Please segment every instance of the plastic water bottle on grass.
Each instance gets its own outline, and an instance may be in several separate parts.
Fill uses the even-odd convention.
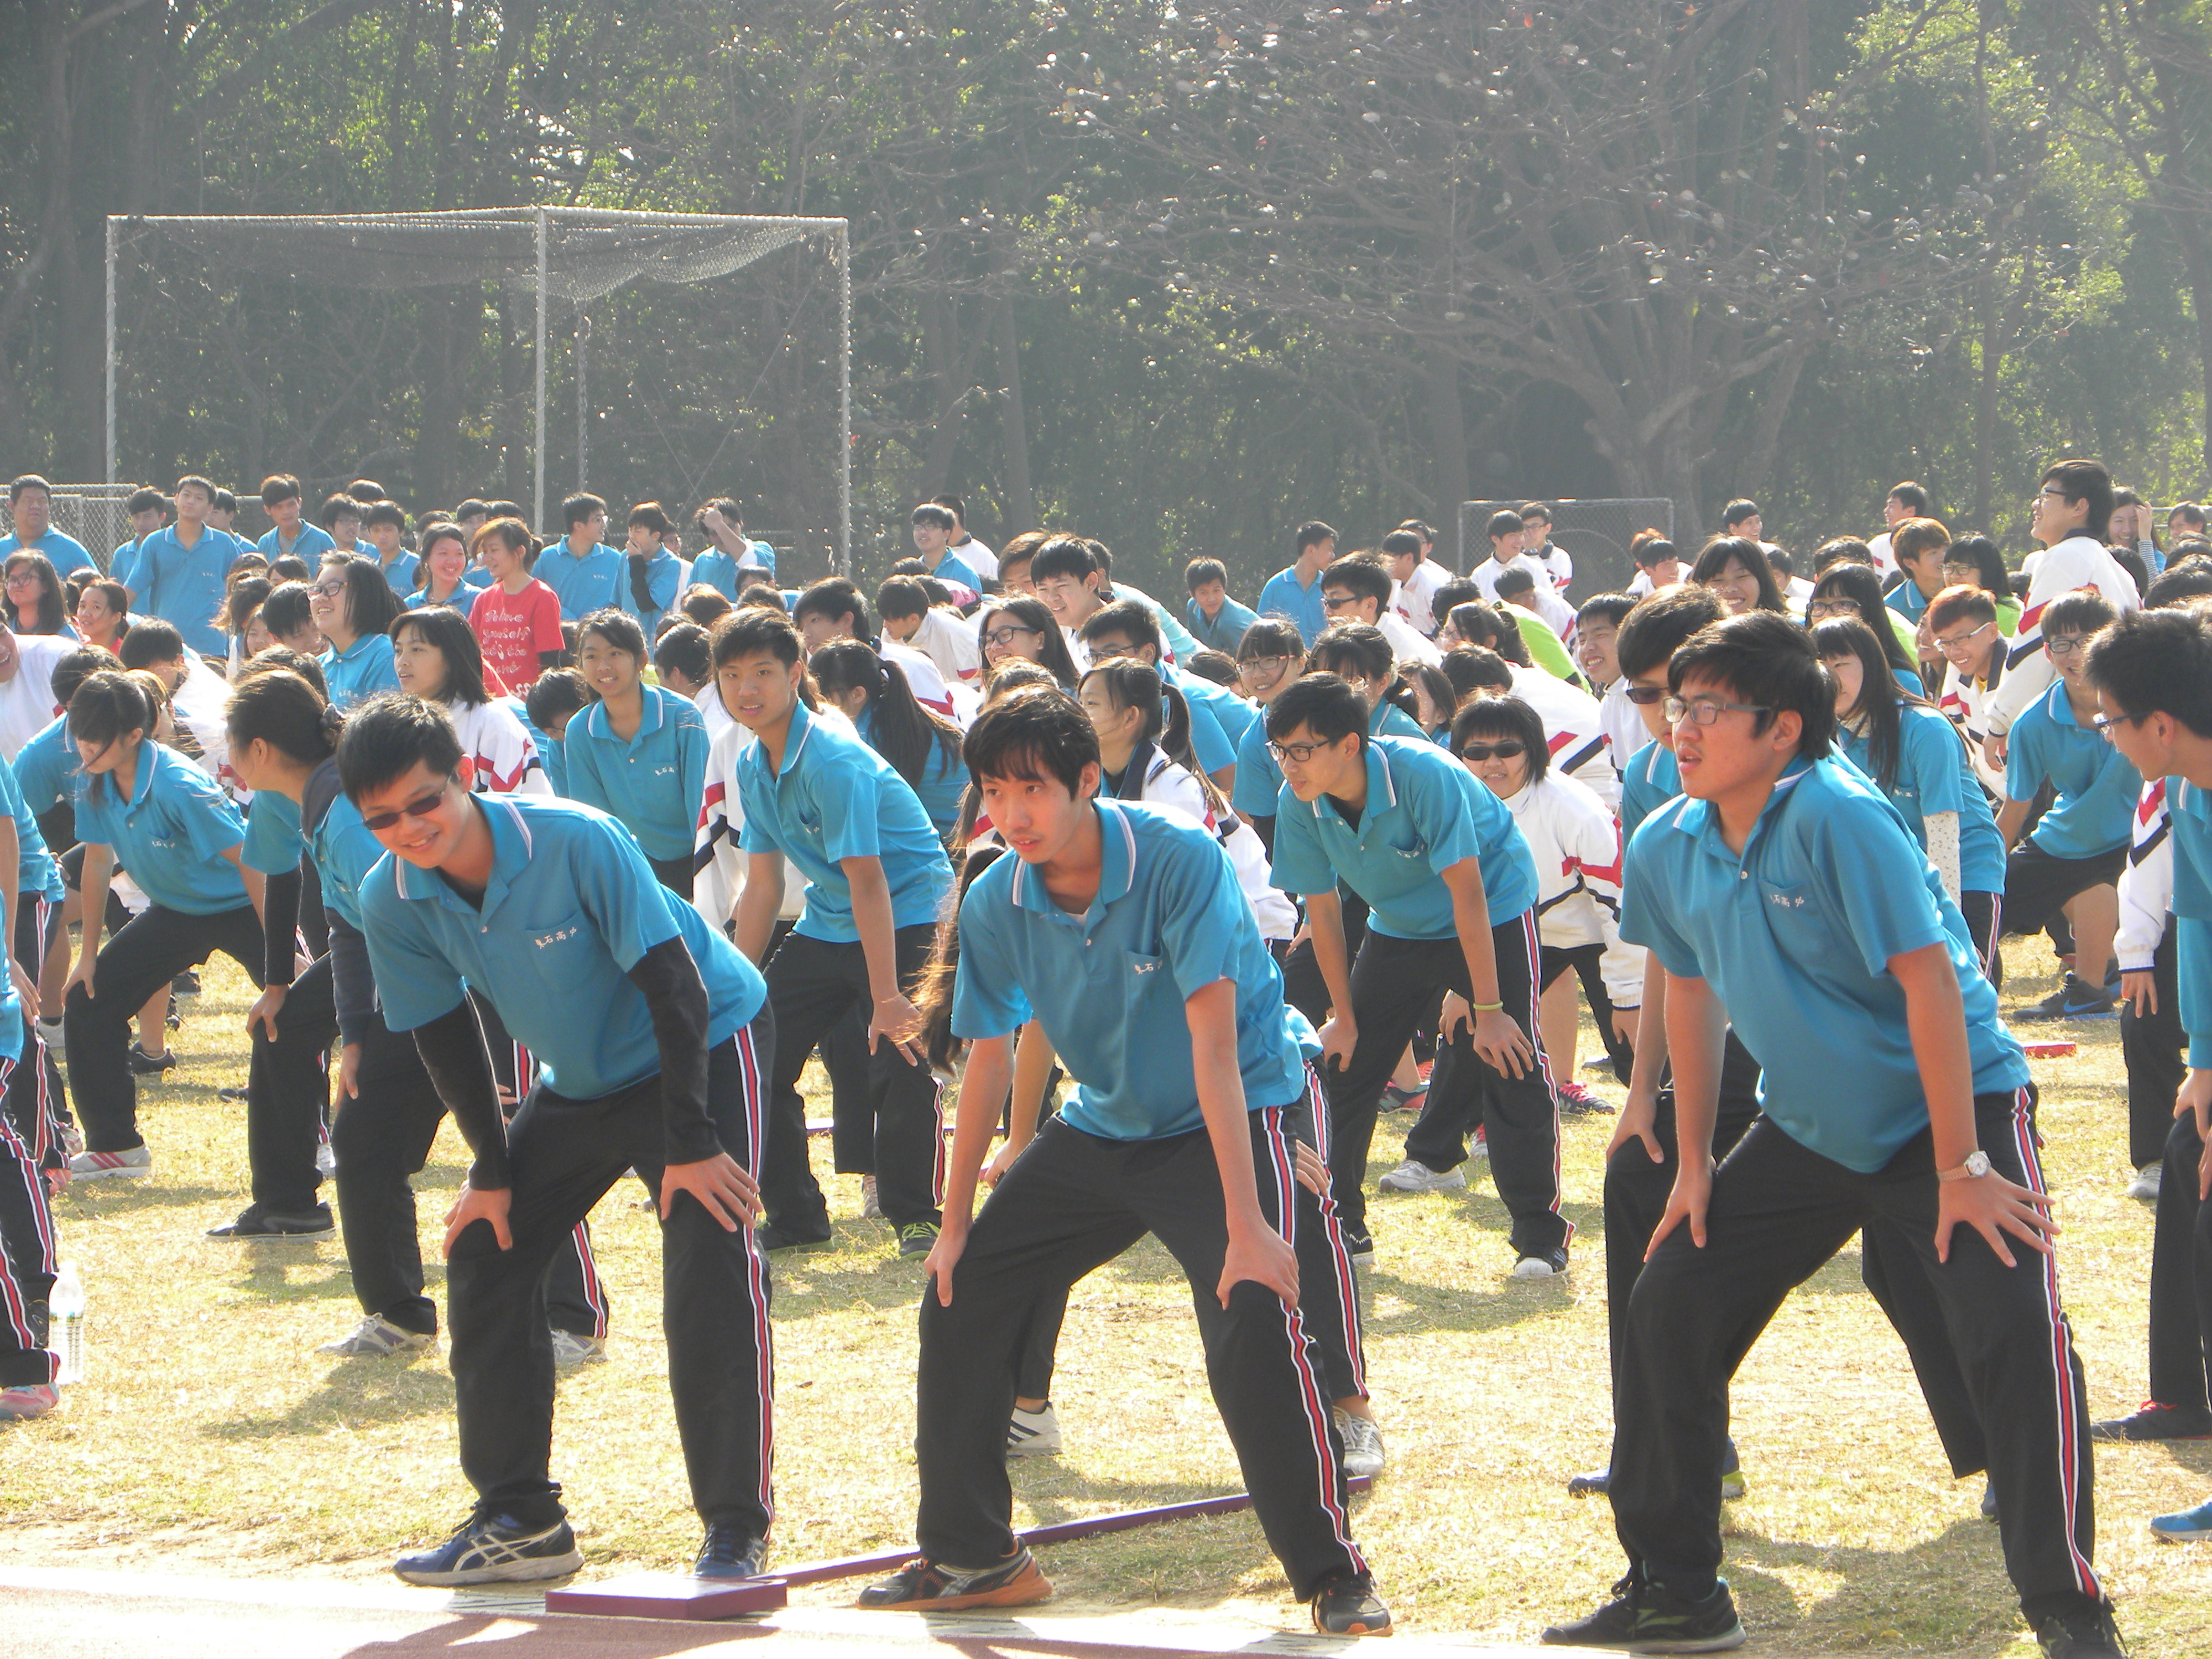
[[[49,1298],[49,1347],[58,1356],[58,1371],[56,1380],[58,1384],[81,1384],[85,1377],[84,1332],[87,1300],[83,1284],[76,1265],[72,1261],[62,1261]]]

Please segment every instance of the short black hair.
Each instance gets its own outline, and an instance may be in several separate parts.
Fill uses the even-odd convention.
[[[1316,671],[1335,674],[1346,665],[1352,667],[1379,689],[1389,685],[1395,673],[1395,655],[1388,637],[1373,625],[1354,623],[1329,624],[1316,638],[1310,652],[1309,665]]]
[[[1502,572],[1496,580],[1494,585],[1495,590],[1502,599],[1510,592],[1534,592],[1535,584],[1533,575],[1525,568],[1515,566]]]
[[[1463,644],[1489,647],[1508,632],[1517,633],[1517,624],[1510,623],[1492,605],[1478,598],[1454,606],[1445,619]]]
[[[1532,516],[1540,517],[1548,526],[1553,521],[1553,514],[1549,507],[1542,501],[1531,501],[1524,503],[1519,509],[1519,513],[1524,522]]]
[[[186,647],[179,630],[171,623],[156,617],[136,618],[129,630],[118,642],[118,655],[125,670],[142,669],[157,662],[173,662],[186,655]]]
[[[1225,568],[1219,559],[1204,556],[1192,559],[1187,565],[1185,574],[1187,589],[1194,592],[1200,586],[1210,582],[1218,582],[1226,586],[1227,575]]]
[[[2069,631],[2085,636],[2113,624],[2118,614],[2112,605],[2093,589],[2081,589],[2063,593],[2046,605],[2041,615],[2041,633],[2046,641],[2054,632]]]
[[[465,617],[449,606],[435,605],[404,611],[391,624],[389,631],[396,644],[403,631],[410,630],[441,653],[447,674],[442,696],[437,700],[450,707],[483,705],[489,702],[480,644]]]
[[[356,806],[365,796],[401,777],[419,763],[438,777],[450,777],[458,771],[462,755],[460,742],[443,704],[397,692],[374,698],[350,711],[337,750],[341,785]]]
[[[876,596],[877,614],[887,620],[926,615],[931,605],[929,592],[917,578],[894,574],[878,586]]]
[[[1844,536],[1830,538],[1820,544],[1814,551],[1813,569],[1816,577],[1824,574],[1838,562],[1856,563],[1872,568],[1875,562],[1871,548],[1865,541],[1855,537]]]
[[[298,633],[302,626],[313,621],[311,595],[305,581],[288,580],[274,586],[261,610],[262,623],[273,636],[281,637]]]
[[[66,729],[71,738],[107,747],[134,729],[150,737],[158,715],[145,685],[127,672],[103,669],[86,676],[74,690],[69,702]]]
[[[933,501],[924,502],[915,507],[909,514],[909,526],[927,525],[950,532],[957,527],[957,520],[951,508]]]
[[[611,647],[634,656],[641,672],[650,662],[649,649],[641,626],[635,617],[617,607],[609,606],[592,611],[579,623],[579,645],[585,635],[597,635]]]
[[[647,501],[634,506],[628,515],[627,526],[634,528],[641,525],[650,529],[658,536],[665,538],[675,528],[674,522],[658,501]]]
[[[43,476],[27,472],[12,479],[8,487],[9,501],[12,507],[27,489],[35,489],[44,491],[51,500],[52,491],[51,484]]]
[[[1294,543],[1297,552],[1301,554],[1309,547],[1325,542],[1334,542],[1337,538],[1337,532],[1334,527],[1323,521],[1311,520],[1301,524],[1295,533]]]
[[[1306,675],[1283,690],[1266,712],[1266,733],[1271,740],[1281,740],[1303,725],[1322,742],[1334,744],[1347,736],[1357,735],[1363,750],[1366,744],[1369,706],[1342,678],[1334,673],[1316,672]]]
[[[1379,551],[1386,555],[1419,556],[1422,552],[1423,538],[1417,532],[1406,528],[1400,528],[1385,534],[1379,544]]]
[[[988,779],[1057,780],[1073,795],[1080,790],[1084,769],[1101,762],[1097,731],[1074,699],[1057,688],[1042,686],[1017,690],[979,713],[963,739],[961,755],[979,793]]]
[[[944,493],[931,497],[933,502],[951,511],[961,522],[964,524],[966,514],[964,499],[956,494]]]
[[[1180,662],[1179,666],[1187,673],[1232,690],[1238,684],[1239,672],[1236,660],[1224,653],[1211,648],[1202,648]]]
[[[2154,713],[2166,713],[2197,737],[2212,737],[2212,611],[2186,605],[2172,609],[2142,609],[2120,617],[2089,646],[2087,662],[2087,677],[2129,716],[2138,718]]]
[[[462,500],[453,510],[453,517],[457,521],[464,521],[471,517],[489,517],[490,513],[489,503],[474,497]]]
[[[1440,626],[1448,620],[1453,610],[1460,605],[1481,601],[1484,596],[1480,585],[1467,578],[1457,578],[1442,584],[1431,597],[1431,619]]]
[[[1524,529],[1523,523],[1518,513],[1510,509],[1500,509],[1492,514],[1486,527],[1486,534],[1493,542],[1509,534],[1518,534]]]
[[[1033,586],[1054,577],[1067,576],[1079,582],[1099,568],[1087,539],[1072,536],[1055,536],[1036,549],[1030,561],[1030,578]]]
[[[1636,679],[1663,665],[1688,639],[1720,620],[1724,613],[1718,601],[1709,591],[1695,586],[1676,586],[1639,599],[1620,626],[1616,647],[1617,659],[1623,676]]]
[[[1151,645],[1157,660],[1164,655],[1164,644],[1157,619],[1145,605],[1134,599],[1120,599],[1109,604],[1092,612],[1078,630],[1079,639],[1087,643],[1109,634],[1121,634],[1135,651]]]
[[[1692,678],[1717,684],[1735,700],[1765,710],[1755,718],[1754,732],[1764,732],[1781,712],[1796,712],[1802,722],[1797,754],[1814,761],[1827,754],[1836,720],[1834,688],[1814,651],[1808,632],[1787,617],[1771,611],[1753,611],[1712,623],[1691,638],[1668,659],[1668,686],[1677,696]]]
[[[2212,563],[2200,558],[2173,563],[2153,582],[2142,597],[2144,608],[2163,608],[2177,605],[2189,599],[2212,596]]]
[[[77,687],[94,672],[121,671],[122,665],[117,655],[100,647],[85,646],[71,650],[56,661],[50,678],[53,703],[66,708]]]
[[[328,690],[327,681],[318,658],[298,652],[280,644],[268,647],[251,658],[241,666],[240,684],[253,674],[272,669],[288,670],[305,681],[327,699]]]
[[[1929,515],[1930,502],[1929,492],[1917,482],[1907,480],[1896,484],[1887,492],[1887,499],[1893,499],[1909,509],[1913,516],[1924,517]]]
[[[389,492],[380,482],[365,477],[357,477],[346,487],[346,492],[356,500],[366,505],[389,497]]]
[[[1940,629],[1966,619],[1990,624],[1996,621],[1996,598],[1985,588],[1977,584],[1963,583],[1946,586],[1930,599],[1924,614],[1930,629]]]
[[[1638,603],[1636,597],[1620,591],[1595,594],[1584,600],[1577,611],[1577,622],[1585,623],[1594,620],[1601,621],[1618,629]]]
[[[341,517],[350,516],[359,521],[362,512],[362,504],[346,493],[339,492],[327,497],[319,509],[318,516],[322,527],[327,532],[331,529]]]
[[[1527,783],[1533,786],[1547,775],[1549,760],[1548,738],[1542,718],[1532,706],[1514,695],[1482,695],[1464,702],[1451,721],[1450,752],[1459,759],[1469,738],[1512,738],[1522,741],[1528,765]]]
[[[1746,519],[1760,514],[1760,510],[1754,501],[1747,498],[1735,498],[1728,502],[1723,512],[1722,521],[1724,527],[1731,531]]]
[[[772,655],[788,667],[799,663],[804,643],[796,624],[781,611],[772,611],[759,606],[742,606],[720,620],[712,632],[713,660],[717,668],[747,656],[762,653]]]
[[[1250,625],[1239,640],[1236,657],[1240,663],[1270,655],[1303,658],[1307,647],[1295,623],[1281,618],[1262,617]]]
[[[369,504],[362,514],[363,528],[373,528],[386,525],[404,531],[406,521],[405,512],[397,502],[386,499]]]
[[[1680,561],[1680,551],[1673,541],[1662,537],[1653,536],[1632,544],[1632,557],[1640,570],[1647,570],[1664,560]]]
[[[1358,598],[1374,599],[1378,618],[1387,608],[1395,583],[1390,574],[1373,556],[1363,553],[1334,561],[1322,572],[1320,580],[1323,592],[1333,586],[1345,590]]]
[[[818,580],[802,591],[791,606],[790,614],[796,622],[817,612],[832,622],[850,616],[852,631],[856,637],[871,637],[869,606],[855,584],[847,577],[833,576]]]
[[[2105,465],[2093,459],[2072,459],[2058,461],[2046,469],[2039,482],[2039,486],[2057,485],[2069,504],[2087,500],[2090,507],[2081,532],[2101,542],[2107,537],[2112,513],[2116,504],[2113,483]]]
[[[563,529],[571,532],[576,525],[586,521],[596,514],[605,514],[608,506],[603,498],[587,492],[578,492],[564,499],[562,506]]]
[[[1515,683],[1510,665],[1497,653],[1485,647],[1462,646],[1444,653],[1441,666],[1457,701],[1484,691],[1511,692]]]
[[[125,501],[126,512],[132,516],[149,511],[159,511],[167,515],[170,510],[170,501],[160,489],[149,486],[134,489]]]
[[[531,722],[543,732],[554,722],[586,708],[597,700],[580,672],[571,667],[547,671],[531,684],[525,696],[525,707]]]
[[[695,622],[683,621],[672,625],[661,634],[653,647],[653,663],[664,679],[672,668],[695,684],[703,684],[714,676],[710,641],[707,629]]]
[[[172,497],[189,488],[198,488],[207,498],[211,507],[214,504],[218,487],[206,476],[197,474],[186,474],[178,479]]]

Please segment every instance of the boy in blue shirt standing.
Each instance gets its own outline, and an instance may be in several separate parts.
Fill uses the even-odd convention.
[[[303,489],[300,480],[292,475],[270,475],[261,485],[260,499],[274,526],[258,541],[257,548],[272,565],[279,557],[297,557],[312,570],[319,567],[323,554],[334,549],[336,544],[325,531],[303,520]]]
[[[985,809],[1012,853],[975,879],[961,905],[951,1028],[970,1044],[953,1146],[944,1230],[927,1262],[918,1389],[919,1559],[862,1594],[860,1606],[950,1610],[1042,1601],[1052,1589],[1012,1533],[1004,1450],[1030,1310],[1154,1232],[1189,1277],[1215,1397],[1269,1543],[1320,1630],[1337,1635],[1387,1635],[1391,1619],[1349,1534],[1337,1441],[1299,1301],[1301,1243],[1326,1226],[1320,1202],[1297,1182],[1289,1115],[1313,1093],[1311,1029],[1283,1002],[1281,982],[1228,860],[1205,830],[1137,804],[1097,802],[1101,771],[1097,735],[1073,701],[1054,691],[1024,691],[986,712],[969,732],[963,753]],[[1033,1018],[1082,1083],[1073,1102],[1036,1133],[971,1222],[973,1196],[1012,1078],[1015,1034]]]
[[[1258,619],[1257,612],[1226,596],[1227,572],[1221,560],[1202,557],[1191,560],[1186,568],[1186,583],[1191,596],[1185,610],[1190,632],[1200,645],[1234,658],[1245,630]]]
[[[593,809],[549,798],[473,795],[445,711],[423,699],[395,695],[348,720],[337,757],[345,793],[388,855],[372,867],[358,896],[370,965],[388,1030],[412,1033],[426,1068],[475,1158],[446,1231],[448,1311],[462,1466],[478,1494],[474,1513],[445,1544],[394,1564],[407,1582],[445,1585],[562,1577],[582,1562],[549,1468],[556,1372],[544,1280],[577,1224],[628,1170],[644,1182],[661,1219],[670,1385],[695,1506],[706,1528],[694,1575],[739,1579],[757,1574],[772,1515],[772,1370],[766,1263],[753,1241],[763,1072],[774,1036],[760,976],[722,937],[660,885],[626,830]],[[503,1134],[496,1086],[469,993],[483,996],[540,1063],[538,1082]]]
[[[1333,1185],[1355,1256],[1372,1253],[1364,1211],[1364,1170],[1382,1091],[1426,1008],[1444,991],[1443,1035],[1455,1052],[1459,1086],[1480,1088],[1492,1173],[1511,1217],[1516,1278],[1564,1273],[1572,1228],[1560,1213],[1558,1106],[1533,1015],[1538,948],[1533,907],[1538,888],[1531,854],[1507,806],[1442,749],[1426,740],[1369,736],[1367,706],[1341,678],[1322,672],[1300,680],[1276,697],[1265,717],[1270,747],[1284,772],[1272,853],[1274,884],[1305,899],[1315,957],[1333,1013],[1320,1032],[1330,1104]],[[1368,903],[1367,930],[1355,962],[1347,953],[1338,880]]]
[[[175,492],[176,523],[146,537],[139,547],[131,574],[125,580],[135,611],[169,622],[201,654],[222,657],[229,643],[215,621],[226,597],[225,578],[242,551],[234,538],[206,523],[216,497],[216,487],[205,477],[191,474],[179,480]]]
[[[562,506],[565,532],[562,540],[548,545],[538,556],[531,574],[551,588],[561,603],[562,621],[578,622],[595,611],[618,605],[618,584],[624,568],[623,556],[600,540],[608,521],[606,502],[596,495],[583,492],[567,498]]]
[[[1904,1226],[1942,1308],[1984,1429],[2008,1570],[2045,1653],[2116,1659],[2118,1637],[2094,1567],[2093,1481],[2082,1374],[2061,1308],[2026,1065],[1938,876],[1880,791],[1830,756],[1834,692],[1802,630],[1782,617],[1753,612],[1707,628],[1671,658],[1667,708],[1685,795],[1644,822],[1627,854],[1622,932],[1661,962],[1681,1163],[1632,1298],[1619,1377],[1610,1499],[1629,1569],[1613,1600],[1587,1619],[1545,1631],[1547,1644],[1662,1651],[1715,1651],[1744,1641],[1721,1565],[1721,1474],[1729,1379],[1776,1308],[1867,1224],[1884,1218]],[[1725,1019],[1763,1059],[1762,1116],[1717,1172],[1710,1156]]]

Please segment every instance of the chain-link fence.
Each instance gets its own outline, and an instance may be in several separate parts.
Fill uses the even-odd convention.
[[[1636,572],[1628,551],[1631,540],[1640,531],[1651,527],[1672,538],[1675,505],[1670,498],[1553,500],[1542,502],[1553,514],[1552,540],[1568,553],[1575,565],[1571,592],[1577,599],[1626,588]],[[1461,506],[1459,525],[1463,568],[1472,568],[1490,552],[1486,525],[1500,510],[1517,513],[1533,497],[1465,502]]]
[[[85,545],[95,564],[105,573],[114,550],[133,535],[125,504],[136,484],[55,483],[51,491],[51,517],[53,526]],[[13,515],[0,499],[0,521],[4,521],[9,534],[14,532]]]

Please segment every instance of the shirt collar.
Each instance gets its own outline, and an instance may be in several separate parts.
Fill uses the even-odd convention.
[[[1118,803],[1097,799],[1092,804],[1100,821],[1102,864],[1099,889],[1081,924],[1087,932],[1100,918],[1106,905],[1126,896],[1132,887],[1137,854],[1135,833],[1126,811]],[[1042,880],[1026,862],[1017,862],[1011,894],[1015,905],[1036,914],[1073,921],[1050,896]]]
[[[2080,725],[2074,714],[2063,677],[2057,677],[2046,695],[2046,708],[2053,720],[2059,724],[2078,728]]]
[[[662,689],[647,684],[641,684],[641,713],[638,730],[630,741],[637,742],[659,731],[664,720],[663,697],[657,694]],[[615,737],[604,701],[592,708],[588,729],[594,737]]]
[[[755,762],[771,779],[779,782],[790,775],[798,767],[802,752],[811,738],[814,726],[814,716],[802,700],[795,700],[787,732],[782,767],[780,772],[771,767],[765,745],[756,741],[753,746]]]
[[[1771,819],[1785,808],[1795,790],[1815,763],[1799,756],[1794,757],[1775,784],[1746,843],[1741,856],[1730,850],[1723,838],[1718,814],[1709,800],[1686,797],[1672,820],[1674,830],[1693,837],[1706,854],[1736,866],[1747,866],[1754,848],[1768,829]]]
[[[471,793],[467,799],[473,809],[483,811],[493,843],[492,871],[480,907],[471,907],[435,870],[425,870],[393,856],[396,890],[403,899],[435,902],[489,917],[510,889],[510,872],[528,869],[534,849],[534,840],[520,811],[502,796]]]
[[[331,649],[333,662],[351,662],[374,639],[386,636],[364,633],[357,636],[352,646],[341,650],[332,645]]]
[[[154,774],[169,751],[159,742],[149,738],[142,744],[135,774],[132,794],[126,805],[126,811],[135,808],[145,801],[150,793]],[[110,788],[113,787],[113,774],[109,773]]]
[[[1367,784],[1366,799],[1361,810],[1363,829],[1380,812],[1394,808],[1397,803],[1397,795],[1386,751],[1370,738],[1364,749]],[[1324,817],[1324,803],[1330,803],[1328,815],[1339,817],[1331,797],[1325,793],[1310,804],[1316,819]]]

